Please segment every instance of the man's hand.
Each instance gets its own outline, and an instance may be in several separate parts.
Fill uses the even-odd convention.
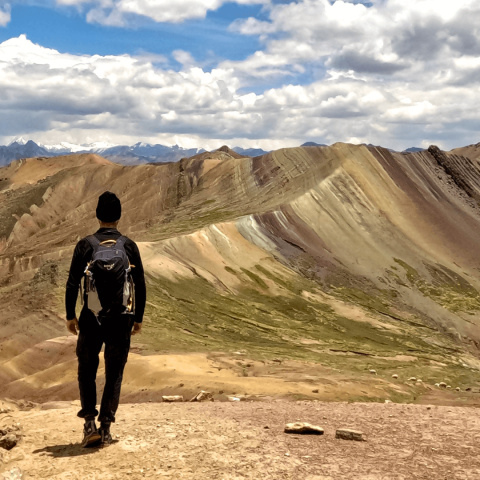
[[[75,335],[78,335],[79,327],[77,318],[75,318],[71,320],[66,320],[66,322],[67,330],[71,333]]]
[[[142,323],[139,323],[135,322],[133,326],[133,328],[131,332],[131,335],[135,335],[141,333],[142,325]]]

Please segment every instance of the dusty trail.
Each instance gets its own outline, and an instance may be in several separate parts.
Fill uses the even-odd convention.
[[[478,479],[480,468],[480,425],[477,408],[389,404],[365,404],[273,401],[263,402],[180,404],[150,403],[120,405],[117,424],[111,428],[117,442],[105,449],[82,449],[78,443],[81,436],[81,421],[75,417],[77,406],[67,402],[54,404],[55,409],[41,410],[39,406],[29,411],[16,411],[9,414],[8,421],[20,422],[24,437],[17,447],[4,455],[5,464],[0,468],[0,475],[18,466],[27,479],[76,480],[167,478],[178,479],[291,479],[330,480],[343,479],[378,480],[443,479],[447,480]],[[285,423],[298,420],[307,421],[325,427],[325,436],[294,436],[283,433]],[[350,427],[363,431],[367,437],[367,442],[354,442],[335,439],[335,430],[340,427]],[[6,415],[2,415],[2,422],[7,421]]]

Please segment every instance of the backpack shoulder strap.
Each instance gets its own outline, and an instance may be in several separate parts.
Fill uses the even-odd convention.
[[[116,246],[124,248],[125,244],[126,240],[127,242],[127,237],[126,237],[122,235],[116,240]]]
[[[94,251],[98,246],[99,246],[101,242],[99,241],[95,235],[90,235],[86,237],[86,239]]]

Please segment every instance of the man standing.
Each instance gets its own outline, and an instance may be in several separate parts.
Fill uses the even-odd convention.
[[[106,192],[99,197],[96,213],[101,228],[92,236],[84,238],[77,243],[73,256],[66,288],[65,300],[67,329],[78,337],[76,352],[78,359],[78,377],[81,405],[81,409],[77,415],[85,420],[82,445],[86,447],[97,445],[105,446],[111,444],[110,424],[115,421],[115,414],[118,407],[123,373],[129,352],[131,335],[139,333],[141,329],[146,300],[146,290],[143,266],[137,245],[127,237],[123,237],[117,228],[121,213],[121,202],[114,193]],[[115,244],[120,238],[132,269],[131,274],[134,284],[134,295],[135,313],[132,315],[116,311],[112,313],[101,310],[97,315],[87,308],[85,301],[78,321],[76,315],[76,303],[79,289],[87,264],[91,261],[95,244],[102,242]],[[105,383],[99,412],[96,408],[97,399],[96,390],[96,376],[99,363],[99,354],[104,343],[105,345],[104,357],[105,363]],[[99,413],[100,429],[96,429],[95,418]]]

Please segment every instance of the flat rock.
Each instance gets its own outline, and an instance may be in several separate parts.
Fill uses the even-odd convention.
[[[305,422],[296,422],[294,423],[290,423],[285,425],[285,430],[284,428],[285,433],[298,434],[303,434],[324,435],[324,429],[318,426],[313,425]]]
[[[362,432],[354,430],[342,428],[343,429],[337,429],[336,432],[336,438],[339,439],[349,440],[360,441],[366,441],[365,435]]]
[[[177,395],[173,396],[162,396],[162,401],[165,402],[169,403],[178,402],[182,402],[184,401],[184,397],[180,395]]]

